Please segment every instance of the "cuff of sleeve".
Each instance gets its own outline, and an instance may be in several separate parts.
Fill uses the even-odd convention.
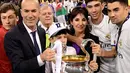
[[[41,66],[45,64],[46,63],[42,61],[40,55],[39,56],[38,54],[37,59],[39,66]]]

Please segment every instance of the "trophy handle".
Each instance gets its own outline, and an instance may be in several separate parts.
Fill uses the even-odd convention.
[[[91,39],[84,39],[81,44],[81,48],[84,53],[87,54],[85,55],[90,57],[89,53],[85,50],[85,45],[87,45],[89,41],[92,43],[96,43]],[[97,59],[97,55],[95,54],[93,54],[93,60],[96,61]],[[93,73],[93,71],[90,72]]]

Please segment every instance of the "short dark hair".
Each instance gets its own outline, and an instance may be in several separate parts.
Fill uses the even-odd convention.
[[[89,2],[94,1],[98,1],[102,3],[105,1],[101,0],[85,0],[86,6]]]
[[[5,13],[9,10],[12,10],[16,13],[14,13],[17,17],[18,15],[18,7],[15,7],[17,6],[11,3],[3,3],[0,8],[0,24],[1,22],[1,13]]]
[[[128,7],[128,0],[107,0],[107,5],[108,3],[119,2],[121,4],[127,5]]]
[[[0,14],[3,13],[5,13],[9,10],[13,10],[14,11],[16,16],[18,16],[18,8],[16,7],[17,6],[11,3],[5,3],[1,5],[0,10]]]

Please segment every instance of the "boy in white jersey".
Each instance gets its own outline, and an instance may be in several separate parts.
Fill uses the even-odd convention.
[[[101,60],[100,69],[99,73],[115,73],[115,60],[113,56],[114,56],[115,52],[114,50],[116,49],[112,49],[112,45],[115,45],[115,43],[111,43],[115,41],[113,39],[112,41],[114,34],[112,34],[112,32],[116,32],[115,29],[116,28],[118,28],[115,25],[111,24],[111,23],[108,16],[104,15],[102,12],[103,8],[104,10],[104,5],[103,0],[85,0],[88,12],[90,15],[89,19],[89,23],[92,27],[91,33],[94,35],[98,36],[99,38],[102,51],[101,51],[99,56],[101,56],[100,59]],[[94,49],[93,53],[95,51]],[[97,47],[96,45],[95,47]]]
[[[129,73],[130,71],[130,56],[129,58],[130,54],[130,24],[129,26],[130,22],[130,17],[128,11],[128,3],[127,1],[129,0],[108,0],[108,4],[107,2],[108,8],[108,14],[112,22],[113,23],[118,25],[119,27],[119,29],[117,39],[117,46],[116,51],[117,49],[116,65],[116,70],[117,72],[115,73]]]
[[[48,32],[50,36],[50,40],[52,47],[54,43],[55,46],[58,42],[56,41],[59,40],[60,40],[62,44],[62,48],[57,48],[55,48],[56,52],[56,56],[56,57],[60,55],[57,55],[58,54],[60,54],[61,52],[59,53],[57,52],[60,50],[62,49],[62,54],[63,55],[76,55],[76,51],[75,48],[74,48],[70,46],[65,45],[67,44],[67,30],[65,26],[67,26],[62,23],[55,23],[53,24],[52,24],[48,30]],[[60,69],[61,71],[61,72],[66,73],[64,70],[65,68],[65,64],[63,61],[61,66],[61,64],[59,64],[60,62],[54,64],[53,62],[52,65],[53,73],[59,73]],[[97,64],[92,61],[91,61],[89,65],[89,66],[91,70],[88,71],[94,70],[97,70],[98,67]],[[58,64],[59,66],[58,67],[60,66],[61,67],[59,70],[59,67],[58,69],[56,65]],[[57,49],[58,49],[58,51],[56,50]]]
[[[54,45],[55,47],[55,45],[59,46],[59,47],[54,48],[55,49],[56,53],[56,57],[58,57],[59,55],[60,59],[55,61],[59,61],[60,62],[56,62],[54,63],[56,64],[52,63],[53,73],[59,73],[60,71],[60,70],[64,73],[65,73],[64,70],[64,64],[65,64],[64,62],[61,66],[61,59],[62,55],[76,55],[76,50],[72,47],[66,45],[67,41],[67,34],[66,36],[67,32],[66,25],[65,25],[62,23],[56,23],[52,24],[48,30],[48,32],[50,36],[51,47],[53,48]],[[61,48],[59,45],[58,43],[60,43],[57,41],[61,41],[62,45]]]

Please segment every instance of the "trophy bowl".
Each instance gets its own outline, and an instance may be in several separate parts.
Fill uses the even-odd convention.
[[[62,60],[66,63],[65,70],[67,73],[84,73],[86,70],[86,68],[85,68],[87,64],[86,63],[88,60],[86,56],[80,55],[64,55],[62,58]]]

